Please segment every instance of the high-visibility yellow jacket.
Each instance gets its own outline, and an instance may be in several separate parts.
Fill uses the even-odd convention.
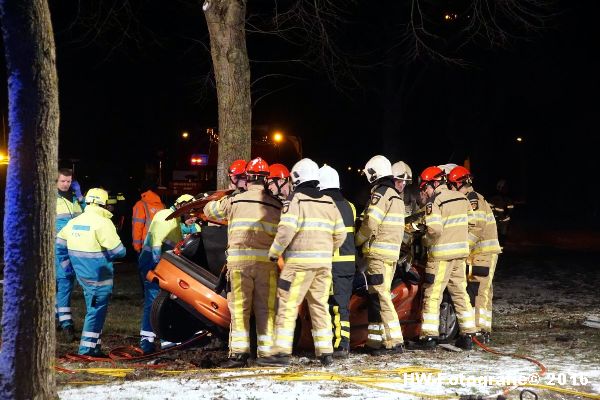
[[[113,285],[113,260],[125,256],[126,250],[121,241],[111,220],[112,214],[108,211],[95,204],[89,204],[81,215],[69,221],[65,227],[58,233],[56,243],[57,257],[62,267],[66,269],[73,268],[79,279],[90,285],[96,286]]]
[[[462,258],[466,258],[469,254],[469,230],[474,228],[474,219],[469,201],[462,193],[448,189],[446,185],[440,185],[435,190],[435,194],[426,205],[426,213],[425,222],[428,229],[423,239],[424,245],[428,247],[428,261],[448,260]]]
[[[393,262],[398,260],[400,256],[400,249],[404,234],[404,202],[397,191],[393,186],[392,179],[373,186],[369,203],[363,213],[363,219],[360,228],[355,237],[355,242],[356,246],[362,246],[362,250],[365,257],[370,258]]]
[[[474,227],[469,233],[469,243],[471,251],[471,255],[480,254],[496,254],[501,253],[501,248],[498,241],[498,233],[496,223],[492,209],[488,203],[482,195],[475,191],[471,187],[467,189],[466,196],[470,202],[472,210],[472,217],[474,221]]]
[[[269,257],[273,259],[283,255],[286,265],[296,265],[308,268],[331,267],[333,254],[342,244],[346,237],[346,229],[342,217],[333,200],[319,192],[315,183],[314,187],[301,184],[297,187],[288,200],[284,201],[281,218],[277,229],[277,233],[269,251]]]
[[[73,194],[71,199],[66,198],[57,193],[56,214],[56,221],[55,228],[57,233],[63,228],[64,228],[69,221],[70,220],[78,216],[82,213],[82,208],[75,195]]]
[[[253,265],[257,262],[270,262],[268,252],[275,236],[280,218],[282,204],[278,199],[266,192],[262,184],[250,183],[246,191],[231,195],[218,200],[207,203],[203,211],[207,217],[215,219],[228,219],[228,237],[227,260],[228,265],[235,266]]]
[[[183,239],[184,235],[200,231],[200,226],[196,224],[188,227],[177,218],[167,220],[165,219],[175,211],[175,207],[171,207],[160,211],[156,213],[151,223],[138,260],[138,265],[144,275],[157,265],[163,252],[173,249]]]

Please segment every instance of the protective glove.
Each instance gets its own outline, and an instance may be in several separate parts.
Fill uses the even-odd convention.
[[[83,197],[81,190],[81,187],[78,181],[77,180],[73,180],[71,184],[71,188],[74,192],[78,200],[81,200]]]
[[[273,262],[277,262],[279,258],[279,257],[273,255],[269,255],[269,260]]]

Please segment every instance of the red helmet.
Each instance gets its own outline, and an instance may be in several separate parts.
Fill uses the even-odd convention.
[[[246,170],[247,163],[246,161],[242,159],[237,159],[239,160],[236,160],[229,166],[228,170],[228,174],[230,177],[239,175],[244,174]]]
[[[421,182],[419,186],[422,189],[424,189],[426,185],[433,181],[443,181],[444,173],[442,169],[436,166],[427,167],[421,174],[420,177]]]
[[[290,174],[290,173],[286,166],[282,164],[272,164],[269,168],[269,174],[268,178],[272,178],[275,179],[279,178],[281,179],[285,179],[289,178]]]
[[[469,181],[471,177],[470,172],[469,170],[462,166],[456,166],[456,167],[452,169],[448,175],[448,178],[450,182],[455,183],[459,183],[467,181]]]
[[[268,163],[261,158],[258,157],[248,162],[245,171],[247,175],[257,175],[265,177],[269,175],[269,167]]]

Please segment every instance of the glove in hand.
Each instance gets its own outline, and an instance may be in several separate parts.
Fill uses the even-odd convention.
[[[71,184],[71,189],[74,191],[77,198],[80,199],[83,197],[81,190],[81,187],[78,181],[77,180],[73,180]]]

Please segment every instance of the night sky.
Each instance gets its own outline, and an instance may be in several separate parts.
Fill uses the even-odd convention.
[[[399,63],[383,66],[375,59],[387,52],[383,48],[395,39],[386,32],[402,28],[389,23],[396,17],[385,9],[386,0],[379,7],[358,5],[348,27],[341,28],[337,38],[347,54],[358,55],[353,72],[357,85],[342,76],[340,91],[317,65],[306,66],[295,62],[267,63],[263,61],[301,57],[304,49],[268,35],[248,33],[248,48],[253,79],[275,72],[290,76],[263,78],[253,88],[254,101],[269,91],[285,88],[261,99],[253,108],[253,123],[302,137],[305,156],[344,170],[349,166],[360,169],[371,156],[382,152],[393,161],[407,160],[416,176],[427,165],[454,162],[460,164],[468,157],[481,192],[491,193],[498,178],[508,178],[513,196],[528,203],[531,211],[568,207],[564,192],[576,191],[585,215],[598,215],[598,201],[593,197],[598,146],[599,66],[598,57],[600,31],[597,1],[557,2],[554,7],[558,12],[547,28],[512,41],[507,48],[470,47],[464,54],[469,65],[463,67],[423,58],[407,66]],[[134,19],[107,19],[102,29],[90,29],[85,9],[77,10],[78,1],[50,1],[57,44],[61,115],[60,148],[61,165],[69,166],[71,158],[81,159],[76,168],[92,180],[119,187],[136,184],[143,178],[146,166],[156,166],[160,150],[169,167],[175,163],[175,147],[185,129],[199,139],[205,127],[217,125],[216,96],[211,80],[206,24],[199,2],[182,0],[165,2],[143,2]],[[407,75],[412,88],[400,112],[390,101],[387,77]],[[272,1],[249,1],[249,14],[262,15],[271,9]],[[343,184],[348,187],[366,186],[366,178],[343,172]],[[392,145],[383,141],[381,132],[391,128],[397,139]],[[126,34],[115,22],[130,21]],[[6,116],[6,93],[0,99]],[[374,50],[365,59],[365,48]]]

